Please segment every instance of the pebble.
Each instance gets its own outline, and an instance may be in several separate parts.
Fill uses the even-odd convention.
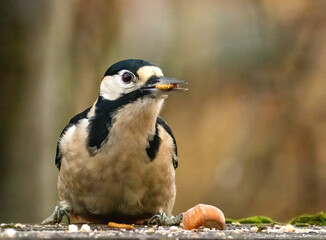
[[[89,225],[87,224],[83,224],[80,230],[82,232],[91,232],[92,231]]]
[[[220,237],[225,236],[225,233],[221,231],[220,231],[216,232],[217,237],[218,236],[222,236]]]
[[[171,226],[173,227],[170,227],[170,231],[175,232],[180,231],[180,228],[175,226]]]
[[[70,224],[68,227],[68,232],[78,232],[78,226],[73,224]]]
[[[153,227],[153,228],[148,229],[147,232],[150,233],[154,233],[156,230],[157,229]]]
[[[239,234],[241,233],[241,230],[239,229],[237,229],[233,231],[234,233]]]
[[[4,234],[6,237],[11,237],[9,238],[15,237],[17,231],[15,229],[9,228],[7,229],[5,229]]]
[[[19,228],[23,228],[27,226],[20,223],[18,223],[14,225],[16,226],[14,227]]]
[[[232,222],[232,225],[238,226],[236,225],[241,225],[240,222]]]
[[[283,232],[296,232],[296,228],[291,225],[285,225],[287,226],[282,226],[281,229]]]
[[[291,232],[298,232],[298,229],[293,226],[289,224],[284,226],[277,225],[273,227],[269,227],[266,229],[262,230],[262,232],[272,233],[276,233]]]

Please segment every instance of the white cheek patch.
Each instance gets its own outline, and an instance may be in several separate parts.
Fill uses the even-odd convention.
[[[107,99],[112,100],[119,98],[120,94],[123,90],[120,85],[119,85],[115,76],[107,76],[103,78],[103,79],[100,86],[100,95]]]
[[[121,75],[126,71],[120,71],[119,74],[112,76],[108,76],[104,77],[101,83],[100,88],[100,95],[104,97],[105,99],[114,100],[118,99],[122,94],[125,94],[133,91],[137,88],[136,84],[132,83],[128,84],[124,84],[121,79]]]
[[[140,68],[139,68],[137,72],[138,78],[135,82],[132,82],[128,84],[123,82],[121,79],[122,74],[128,70],[122,70],[117,74],[113,76],[105,76],[102,81],[100,87],[100,95],[109,100],[115,100],[117,99],[123,94],[129,93],[139,88],[145,84],[147,84],[146,83],[150,77],[155,76],[159,77],[163,76],[162,70],[159,68],[155,66],[144,66]]]

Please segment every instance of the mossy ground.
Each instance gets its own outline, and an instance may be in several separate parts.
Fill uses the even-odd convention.
[[[236,220],[228,218],[226,219],[226,223],[228,224],[238,222],[242,224],[271,224],[276,222],[270,218],[263,216],[251,216],[253,217],[244,218]]]
[[[313,214],[304,214],[296,217],[289,221],[290,224],[300,226],[306,226],[311,225],[326,226],[326,213],[324,212],[319,212],[321,213]],[[227,224],[233,223],[250,224],[274,224],[279,223],[268,217],[262,216],[251,216],[253,217],[244,218],[236,220],[234,219],[227,218],[226,221]]]
[[[294,218],[290,221],[290,224],[297,225],[303,225],[307,224],[312,225],[326,226],[326,213],[324,212],[319,212],[321,213],[314,214],[308,215],[310,214],[304,214]]]

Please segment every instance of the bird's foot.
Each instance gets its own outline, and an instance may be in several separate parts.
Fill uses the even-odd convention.
[[[180,225],[181,221],[182,223],[184,213],[181,213],[174,217],[174,216],[169,217],[164,213],[159,213],[161,214],[157,214],[152,217],[151,218],[148,222],[148,225],[154,225],[167,226]]]
[[[68,220],[68,223],[70,223],[70,216],[69,212],[65,209],[58,206],[56,206],[54,211],[51,215],[51,216],[45,219],[41,224],[52,224],[61,223],[63,217],[66,216]]]

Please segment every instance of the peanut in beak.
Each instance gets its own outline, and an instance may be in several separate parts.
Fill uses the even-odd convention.
[[[175,88],[179,87],[178,86],[178,84],[156,84],[155,87],[160,90],[169,90]]]

